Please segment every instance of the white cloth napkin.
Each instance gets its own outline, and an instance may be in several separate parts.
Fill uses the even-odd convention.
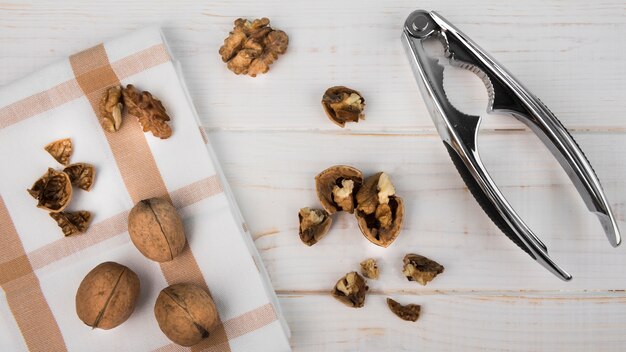
[[[177,63],[173,58],[159,29],[152,28],[135,32],[79,53],[0,89],[0,274],[0,350],[145,351],[188,350],[170,342],[159,328],[153,314],[154,302],[161,289],[173,283],[190,282],[207,286],[218,308],[221,325],[211,336],[191,350],[228,351],[289,351],[289,332],[266,272],[198,119]],[[89,210],[94,215],[87,233],[65,238],[57,225],[25,190],[50,167],[63,168],[42,149],[47,143],[61,138],[71,138],[75,149],[70,162],[86,162],[95,165],[97,179],[89,193],[76,188],[68,210]],[[75,313],[75,294],[80,281],[94,267],[104,261],[115,261],[132,269],[140,277],[141,293],[136,309],[127,321],[112,330],[93,330],[81,322]],[[128,212],[138,200],[154,196],[168,196],[183,219],[189,246],[180,257],[161,265],[146,258],[132,245],[127,230]],[[121,131],[111,134],[104,132],[94,111],[104,89],[118,83],[149,91],[163,103],[171,117],[172,137],[163,141],[143,131],[133,116],[125,116]]]

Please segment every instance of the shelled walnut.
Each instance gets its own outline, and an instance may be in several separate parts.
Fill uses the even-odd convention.
[[[401,198],[395,195],[395,189],[388,175],[382,172],[376,174],[367,178],[356,194],[356,215],[359,227],[365,237],[373,243],[383,247],[388,247],[397,237],[400,233],[404,214],[404,206]]]
[[[339,166],[333,166],[323,171],[315,177],[317,195],[324,209],[331,215],[338,211],[345,211],[350,213],[354,213],[355,201],[355,194],[360,188],[363,181],[363,177],[361,171],[351,166],[337,165]]]
[[[387,304],[389,308],[395,315],[404,320],[409,321],[415,322],[419,317],[421,307],[420,305],[412,304],[402,305],[396,301],[390,298],[387,298]]]
[[[350,272],[340,279],[337,282],[332,292],[333,297],[350,307],[357,308],[363,307],[367,290],[369,289],[364,279],[356,272]]]
[[[57,140],[46,145],[44,148],[56,161],[63,165],[67,165],[72,154],[73,150],[71,139],[67,138],[63,139]]]
[[[122,87],[118,85],[106,89],[101,98],[99,106],[100,123],[104,130],[108,132],[116,132],[121,128],[122,120],[122,113],[123,107],[122,102]]]
[[[327,89],[322,98],[322,103],[325,113],[332,122],[343,128],[346,122],[357,122],[361,119],[364,119],[364,115],[365,101],[361,94],[355,90],[342,86],[335,86]]]
[[[167,122],[170,118],[160,100],[153,97],[151,93],[147,91],[140,92],[131,84],[122,90],[123,101],[130,115],[137,117],[145,132],[151,131],[154,136],[162,139],[166,139],[170,137],[172,133],[172,129]]]
[[[91,220],[91,213],[87,211],[68,212],[62,211],[64,212],[52,213],[49,214],[57,223],[62,230],[65,236],[69,236],[74,235],[85,232],[87,229]]]
[[[49,168],[47,172],[38,179],[28,191],[30,195],[38,201],[37,207],[53,212],[59,212],[64,210],[70,202],[72,195],[72,188],[70,179],[68,175],[62,172],[58,172],[51,168]]]
[[[366,278],[371,279],[378,279],[379,277],[379,269],[376,260],[372,258],[370,258],[365,260],[360,263],[361,268],[361,272]]]
[[[269,66],[277,59],[279,55],[284,54],[288,46],[289,39],[286,33],[280,30],[275,30],[269,26],[270,20],[266,18],[256,19],[251,22],[245,19],[240,18],[234,21],[234,26],[233,30],[225,40],[223,46],[218,50],[223,62],[227,62],[227,68],[236,74],[246,74],[254,78],[258,74],[263,74],[269,71]]]
[[[76,163],[68,165],[63,171],[68,175],[72,184],[88,192],[92,187],[94,182],[95,172],[94,168],[91,164],[85,163]]]
[[[415,254],[407,254],[403,260],[404,265],[403,269],[403,273],[409,281],[416,281],[423,285],[425,285],[436,277],[436,276],[444,271],[444,267],[438,263],[423,256]]]
[[[309,246],[316,244],[320,239],[326,235],[332,223],[332,220],[330,216],[325,210],[319,209],[312,209],[305,207],[300,210],[298,215],[300,223],[299,230],[299,235],[302,242]]]

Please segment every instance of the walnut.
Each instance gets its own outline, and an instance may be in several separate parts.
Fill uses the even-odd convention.
[[[137,117],[145,132],[151,131],[154,136],[162,139],[166,139],[170,137],[172,133],[171,127],[166,122],[171,120],[160,100],[153,97],[149,92],[145,91],[139,92],[131,83],[122,91],[123,101],[130,114]]]
[[[234,21],[234,29],[224,41],[224,43],[219,52],[223,61],[227,63],[227,68],[237,74],[247,74],[254,78],[258,74],[263,74],[269,71],[269,66],[277,59],[280,54],[284,54],[288,45],[288,37],[285,32],[273,29],[269,26],[270,20],[266,18],[256,19],[252,22],[240,18]]]
[[[355,195],[363,182],[362,172],[357,169],[350,166],[337,165],[339,166],[333,166],[323,171],[315,177],[317,194],[323,207],[329,214],[333,214],[338,211],[346,211],[350,213],[354,213]]]
[[[423,285],[425,285],[436,277],[436,276],[444,271],[444,267],[438,263],[423,256],[415,254],[407,254],[403,260],[404,266],[403,273],[409,281],[416,281]]]
[[[123,106],[121,102],[122,91],[122,87],[118,85],[108,88],[103,94],[99,106],[100,122],[104,130],[108,132],[115,132],[120,129],[122,121],[122,112]]]
[[[404,208],[402,198],[395,196],[395,189],[390,180],[387,174],[380,172],[366,179],[356,195],[356,216],[359,227],[364,236],[374,244],[384,247],[388,247],[397,237],[400,233],[404,214]]]
[[[84,233],[87,229],[91,220],[91,213],[87,211],[68,212],[62,211],[63,212],[51,213],[49,214],[57,223],[62,230],[65,236],[75,235],[79,233]]]
[[[298,216],[300,221],[299,232],[300,238],[305,245],[311,246],[317,243],[328,231],[332,223],[332,219],[326,211],[321,209],[311,209],[307,207],[300,209]]]
[[[403,320],[415,322],[419,317],[421,306],[414,304],[402,305],[391,298],[387,298],[387,304],[390,310],[396,315]]]
[[[95,171],[93,166],[87,163],[76,163],[66,166],[63,171],[68,175],[72,184],[75,185],[81,189],[88,191],[92,188],[95,176]]]
[[[361,272],[366,278],[371,279],[378,279],[379,277],[379,268],[378,268],[376,260],[372,258],[370,258],[365,260],[360,263],[361,268]]]
[[[335,86],[327,89],[322,98],[322,103],[325,113],[332,122],[343,128],[346,122],[357,122],[361,119],[364,119],[364,115],[363,111],[365,107],[365,102],[360,93],[352,89],[342,86]]]
[[[72,186],[68,175],[62,172],[58,172],[51,168],[49,168],[47,172],[36,181],[31,188],[27,190],[34,198],[38,200],[38,207],[54,212],[59,212],[65,209],[72,197]]]
[[[71,139],[67,138],[61,139],[47,144],[44,148],[56,161],[63,165],[67,165],[72,154],[72,144]]]
[[[350,272],[340,279],[336,284],[332,292],[333,297],[350,307],[357,308],[363,307],[365,299],[366,292],[368,288],[364,279],[356,272]]]

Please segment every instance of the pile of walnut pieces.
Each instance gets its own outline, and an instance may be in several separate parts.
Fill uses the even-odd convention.
[[[72,185],[88,192],[92,188],[95,177],[95,171],[92,165],[85,163],[79,163],[69,164],[73,149],[71,139],[61,139],[48,144],[43,148],[58,162],[64,166],[64,170],[60,171],[50,168],[27,190],[30,195],[38,201],[37,207],[47,210],[51,218],[55,220],[65,236],[69,236],[85,232],[91,220],[91,213],[87,211],[65,211],[71,200],[73,192]]]
[[[284,54],[288,46],[289,40],[287,34],[280,30],[275,30],[269,26],[270,20],[266,18],[256,19],[251,22],[245,19],[240,18],[234,21],[234,27],[224,42],[223,46],[218,50],[223,62],[227,63],[227,68],[236,74],[246,74],[252,77],[256,77],[256,75],[267,73],[271,64],[276,61],[279,55]]]
[[[138,91],[132,84],[128,84],[125,89],[120,86],[113,86],[106,89],[101,98],[99,108],[100,121],[104,130],[111,133],[116,132],[121,128],[122,122],[122,113],[125,105],[129,114],[137,117],[145,132],[150,131],[156,137],[163,139],[169,138],[172,134],[172,130],[168,123],[170,118],[160,100],[152,96],[151,92],[143,91]]]

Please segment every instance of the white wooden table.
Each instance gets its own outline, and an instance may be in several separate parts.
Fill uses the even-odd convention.
[[[487,116],[480,135],[481,148],[488,167],[510,201],[547,244],[554,259],[575,276],[571,282],[563,283],[538,265],[497,230],[464,187],[431,123],[398,38],[405,18],[416,6],[437,10],[494,55],[548,105],[574,135],[597,171],[623,229],[626,233],[626,64],[626,4],[622,1],[474,1],[342,1],[222,1],[205,2],[179,1],[65,1],[0,2],[0,84],[5,84],[47,64],[100,41],[151,24],[160,24],[185,72],[190,91],[266,265],[292,331],[292,346],[295,351],[512,350],[553,350],[576,351],[623,350],[626,343],[626,248],[611,249],[596,218],[587,211],[564,172],[534,135],[517,122],[505,117]],[[324,168],[337,163],[351,164],[367,172],[388,171],[405,202],[406,216],[403,233],[389,249],[376,248],[363,238],[351,216],[340,214],[327,238],[310,249],[299,242],[296,213],[301,206],[317,206],[313,176]],[[236,76],[226,69],[217,52],[235,17],[266,17],[290,35],[289,52],[272,67],[268,75],[254,79]],[[327,120],[319,102],[326,87],[341,84],[360,90],[367,100],[367,120],[342,130]],[[359,261],[369,256],[380,259],[382,278],[371,282],[365,308],[350,310],[330,297],[329,290],[341,275],[358,268]],[[446,83],[452,102],[465,112],[480,114],[486,109],[486,92],[480,80],[465,70],[447,70]],[[401,274],[401,258],[410,251],[434,258],[446,267],[446,272],[425,287],[406,281]],[[385,297],[421,304],[423,314],[417,323],[402,322],[387,310]]]

